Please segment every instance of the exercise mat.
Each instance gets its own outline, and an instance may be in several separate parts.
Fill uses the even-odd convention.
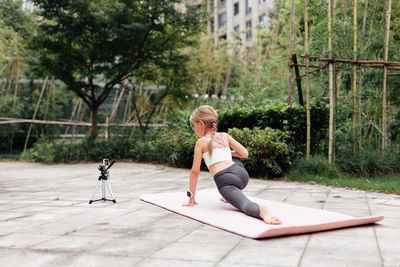
[[[382,220],[384,216],[355,217],[335,212],[324,210],[304,207],[266,200],[253,197],[248,198],[260,205],[266,205],[272,215],[277,216],[283,223],[280,225],[270,225],[265,223],[260,219],[254,218],[246,215],[229,204],[220,201],[221,196],[215,187],[212,189],[200,190],[196,191],[196,201],[198,205],[191,207],[183,207],[182,204],[187,203],[188,199],[184,192],[171,192],[151,194],[145,194],[141,196],[141,200],[158,206],[209,225],[250,238],[263,238],[329,230],[360,225],[369,224]]]

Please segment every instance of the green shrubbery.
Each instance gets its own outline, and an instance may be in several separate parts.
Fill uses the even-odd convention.
[[[394,149],[387,149],[384,151],[380,150],[364,151],[358,152],[360,153],[352,154],[351,152],[343,153],[337,156],[335,163],[341,171],[355,176],[373,176],[388,175],[400,172],[400,148]]]
[[[296,151],[304,152],[306,143],[306,107],[296,104],[288,106],[286,103],[275,105],[271,105],[263,107],[238,107],[220,112],[220,117],[219,130],[226,131],[230,128],[258,128],[263,129],[267,127],[291,132],[291,136],[287,140],[288,144],[294,147]],[[324,102],[313,100],[310,106],[311,120],[311,147],[313,151],[318,150],[318,146],[322,140],[327,139],[328,128],[329,124],[329,110]]]
[[[308,159],[304,158],[300,158],[296,159],[293,165],[293,168],[288,172],[287,177],[293,180],[304,180],[304,178],[309,176],[314,177],[318,177],[335,178],[339,176],[339,171],[334,165],[330,165],[326,157],[319,155],[315,155],[317,156],[312,156]]]
[[[78,144],[67,144],[65,143],[55,144],[45,139],[38,141],[34,145],[29,151],[30,156],[37,161],[49,163],[58,162],[85,161],[99,161],[106,157],[115,159],[124,158],[148,162],[167,163],[175,166],[188,168],[192,166],[194,146],[197,139],[192,130],[188,127],[166,127],[163,128],[149,130],[144,136],[138,129],[133,129],[129,135],[120,136],[116,135],[111,137],[109,141],[91,141],[87,139]],[[250,157],[243,162],[251,175],[260,176],[270,176],[280,174],[289,166],[293,153],[293,149],[285,143],[286,139],[290,137],[289,133],[268,128],[266,129],[245,129],[241,130],[237,129],[232,129],[228,132],[249,149]]]
[[[341,150],[336,155],[334,165],[329,165],[325,156],[314,156],[309,159],[301,158],[304,152],[305,140],[305,108],[297,105],[287,106],[282,104],[269,106],[264,109],[258,108],[235,108],[231,110],[220,111],[220,131],[227,132],[245,146],[249,152],[249,158],[243,160],[248,172],[254,177],[272,177],[285,174],[291,168],[287,176],[292,179],[305,176],[324,177],[328,179],[337,177],[344,173],[355,176],[363,176],[386,175],[400,172],[400,149],[390,149],[384,152],[366,150],[354,155]],[[42,162],[100,161],[102,158],[127,159],[167,164],[179,167],[191,168],[194,148],[197,139],[188,122],[189,113],[183,112],[177,121],[169,123],[166,127],[149,129],[145,135],[138,128],[124,129],[110,129],[111,138],[107,141],[91,141],[85,138],[80,144],[55,144],[46,139],[41,139],[23,156]],[[326,142],[327,118],[327,109],[323,103],[317,101],[312,104],[313,130],[314,149],[323,148]],[[232,128],[228,125],[237,126]]]
[[[241,129],[233,128],[227,132],[249,150],[249,157],[246,159],[242,159],[248,172],[253,176],[264,177],[270,177],[280,175],[288,168],[291,162],[294,152],[293,148],[286,143],[290,136],[289,132],[283,132],[279,130],[268,128],[263,129],[255,128],[251,129],[247,128]]]
[[[308,159],[304,158],[300,158],[295,161],[292,168],[288,174],[287,177],[291,179],[303,179],[308,176],[314,177],[335,178],[345,175],[350,175],[354,177],[368,177],[392,175],[400,172],[400,149],[388,149],[383,152],[381,150],[369,151],[361,151],[360,153],[354,154],[350,152],[337,155],[334,164],[330,165],[326,157],[319,155],[313,156]]]

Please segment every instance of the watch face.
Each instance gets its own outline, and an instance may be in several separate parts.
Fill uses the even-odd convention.
[[[192,193],[189,191],[187,191],[187,196],[190,197],[192,196]]]

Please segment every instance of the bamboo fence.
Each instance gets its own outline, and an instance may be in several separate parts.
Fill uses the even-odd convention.
[[[400,61],[388,61],[391,9],[391,0],[385,0],[385,13],[384,60],[358,60],[357,55],[357,0],[353,0],[353,59],[347,59],[333,58],[332,35],[333,30],[332,25],[336,15],[336,0],[328,0],[328,10],[327,14],[328,20],[328,58],[309,55],[308,32],[308,0],[304,0],[305,6],[304,12],[305,42],[305,55],[299,56],[305,59],[305,64],[298,64],[294,47],[294,20],[295,8],[294,1],[292,1],[291,12],[290,56],[289,71],[288,100],[288,104],[291,104],[292,90],[292,70],[301,67],[305,67],[305,73],[300,75],[296,70],[296,82],[299,92],[301,91],[301,78],[306,77],[307,128],[307,142],[306,155],[309,156],[309,149],[311,137],[309,135],[310,129],[309,106],[309,75],[320,71],[326,68],[329,69],[329,133],[328,160],[331,164],[334,154],[334,140],[335,114],[337,94],[335,87],[336,77],[334,64],[348,64],[352,65],[352,75],[351,79],[352,89],[352,152],[356,153],[357,136],[361,136],[361,98],[360,94],[361,86],[361,73],[358,77],[358,84],[357,81],[357,66],[359,66],[361,72],[363,68],[383,68],[383,74],[382,113],[382,124],[380,129],[382,149],[383,151],[387,145],[387,124],[386,120],[387,102],[387,76],[399,76],[400,72],[387,74],[387,70],[400,70]],[[363,44],[366,27],[368,0],[366,0],[364,7],[361,39]],[[321,66],[313,65],[309,64],[309,60],[327,63]],[[347,15],[345,11],[344,1],[342,1],[342,8],[344,11],[342,19]],[[302,97],[299,93],[299,103],[302,103]],[[361,150],[361,142],[359,139],[358,143]],[[372,31],[372,21],[370,31]]]

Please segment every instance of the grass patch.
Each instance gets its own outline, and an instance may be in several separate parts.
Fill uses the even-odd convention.
[[[346,175],[341,176],[337,177],[330,177],[318,176],[310,174],[306,174],[295,176],[294,177],[293,173],[287,175],[286,180],[293,181],[297,181],[316,184],[327,185],[336,187],[349,188],[359,189],[363,190],[380,192],[387,193],[391,193],[400,194],[400,174],[374,177],[357,177]]]
[[[360,189],[363,190],[400,194],[400,174],[396,170],[397,167],[393,168],[394,173],[388,174],[382,174],[381,168],[363,168],[365,171],[361,173],[359,171],[357,176],[352,173],[346,173],[338,168],[337,164],[330,165],[325,157],[320,156],[313,156],[308,159],[303,158],[296,161],[293,168],[286,174],[286,179],[292,181],[297,181],[315,184],[327,185],[336,187]],[[353,165],[357,165],[357,162],[353,160]],[[365,166],[369,164],[358,164]],[[368,170],[365,174],[364,172]]]
[[[19,160],[21,155],[21,152],[17,152],[15,153],[0,153],[0,159],[15,160]]]

